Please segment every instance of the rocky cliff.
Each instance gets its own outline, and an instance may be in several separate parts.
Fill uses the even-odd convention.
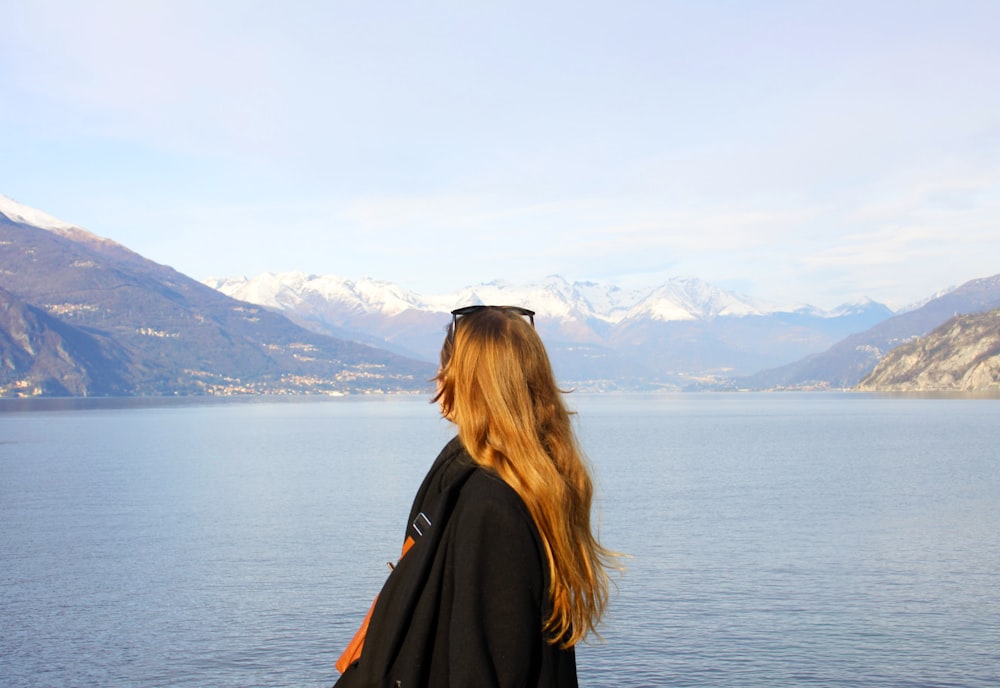
[[[1000,390],[1000,308],[985,313],[957,316],[926,336],[902,345],[890,352],[856,388],[865,391],[973,391]]]

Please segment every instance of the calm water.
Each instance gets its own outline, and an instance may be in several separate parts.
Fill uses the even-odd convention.
[[[999,686],[1000,678],[1000,399],[884,399],[853,395],[788,395],[570,396],[598,484],[597,515],[604,544],[631,554],[604,629],[605,642],[578,649],[582,686]],[[451,431],[424,399],[339,399],[330,401],[73,405],[57,410],[15,410],[17,405],[0,406],[0,684],[7,688],[38,686],[325,686],[336,678],[332,665],[388,572],[416,485]]]

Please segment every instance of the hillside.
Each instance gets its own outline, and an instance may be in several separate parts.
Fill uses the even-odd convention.
[[[856,388],[863,391],[973,391],[1000,390],[1000,309],[980,314],[957,316],[926,336],[901,345],[884,357],[872,372]]]
[[[733,381],[734,386],[746,389],[799,388],[852,388],[874,368],[884,356],[897,347],[916,338],[925,336],[933,330],[957,315],[979,313],[1000,307],[1000,274],[989,277],[972,280],[945,294],[931,300],[919,308],[894,316],[862,332],[848,336],[827,350],[787,365],[767,370]]]
[[[127,381],[128,355],[107,338],[66,324],[38,309],[24,303],[5,290],[0,289],[0,395],[56,396],[123,395],[129,387]]]
[[[352,393],[425,390],[435,369],[429,365],[368,346],[314,333],[298,326],[279,314],[230,298],[163,265],[159,265],[114,242],[48,218],[0,197],[0,284],[4,316],[0,326],[0,340],[6,368],[0,378],[0,396],[31,395],[151,395],[277,393]]]

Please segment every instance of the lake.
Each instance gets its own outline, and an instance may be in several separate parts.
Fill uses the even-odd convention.
[[[595,517],[603,544],[628,554],[600,640],[577,648],[581,686],[999,686],[1000,665],[1000,399],[787,394],[569,395],[580,438],[595,470]],[[425,397],[328,399],[0,401],[0,683],[7,688],[61,686],[325,686],[336,680],[333,666],[399,553],[400,537],[416,486],[452,430]]]

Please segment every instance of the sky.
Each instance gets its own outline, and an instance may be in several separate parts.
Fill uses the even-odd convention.
[[[943,1],[521,1],[201,0],[0,0],[0,193],[108,238],[197,279],[293,270],[390,281],[421,294],[441,294],[497,278],[521,285],[555,273],[571,280],[654,287],[673,277],[695,277],[763,301],[805,303],[830,308],[868,296],[898,309],[975,278],[1000,274],[1000,1]]]

